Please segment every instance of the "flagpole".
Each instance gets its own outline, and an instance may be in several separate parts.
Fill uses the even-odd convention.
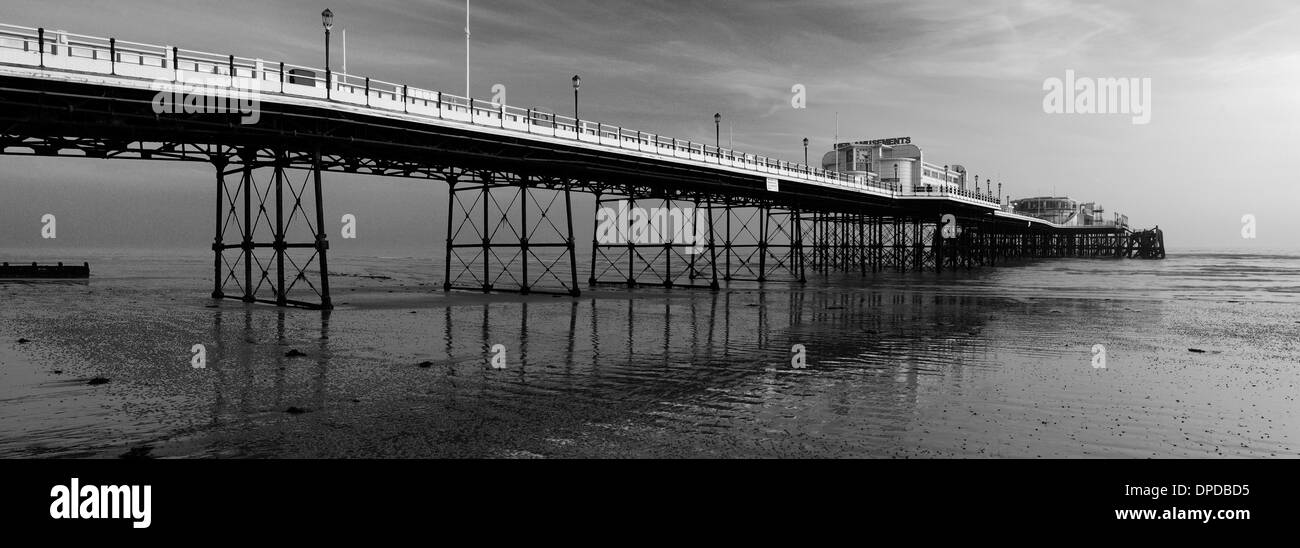
[[[470,59],[469,55],[470,39],[470,31],[469,24],[470,18],[469,14],[470,4],[469,0],[466,0],[466,21],[465,25],[466,45],[466,71],[465,94],[472,115],[472,99],[470,99]]]

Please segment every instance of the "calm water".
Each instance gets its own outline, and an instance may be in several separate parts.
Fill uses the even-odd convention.
[[[720,292],[651,289],[587,291],[581,298],[441,293],[441,268],[427,259],[331,257],[337,311],[325,313],[210,301],[211,258],[200,253],[95,252],[70,256],[23,255],[24,260],[90,260],[95,277],[90,282],[0,283],[0,456],[119,456],[129,451],[157,456],[300,457],[1204,457],[1294,457],[1300,454],[1300,312],[1300,255],[1186,252],[1162,261],[1063,260],[973,272],[816,278],[804,286],[739,284]],[[796,371],[789,362],[793,345],[805,346],[809,368]],[[207,369],[191,368],[191,347],[205,345]],[[492,345],[506,348],[506,369],[489,367]],[[1106,348],[1107,369],[1094,369],[1092,348]],[[284,357],[293,348],[307,356]]]

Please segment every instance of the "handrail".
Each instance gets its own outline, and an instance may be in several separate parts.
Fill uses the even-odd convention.
[[[47,50],[41,54],[42,68],[49,71],[49,46],[54,45],[91,51],[87,61],[107,63],[110,68],[103,73],[128,78],[145,78],[141,76],[124,76],[113,70],[119,65],[166,69],[176,81],[182,72],[198,72],[227,78],[233,88],[235,79],[251,78],[260,82],[280,82],[279,95],[304,97],[300,89],[329,87],[338,92],[331,99],[332,103],[356,104],[384,111],[484,125],[481,119],[491,120],[490,127],[568,138],[597,145],[633,149],[639,152],[776,175],[855,190],[868,190],[896,196],[964,197],[1000,207],[1000,200],[990,195],[951,187],[903,190],[900,182],[882,180],[873,174],[854,175],[768,157],[593,121],[490,102],[332,71],[328,83],[325,69],[163,46],[96,37],[0,23],[0,36],[21,39],[24,53],[33,53],[27,47],[28,42],[41,40]],[[134,58],[130,61],[118,61],[123,53]],[[399,101],[402,106],[384,105],[384,101]],[[325,92],[318,95],[306,95],[314,99],[325,99]],[[158,64],[146,63],[145,58],[157,60]],[[0,43],[0,51],[13,48]],[[286,85],[297,85],[297,89],[286,89]]]

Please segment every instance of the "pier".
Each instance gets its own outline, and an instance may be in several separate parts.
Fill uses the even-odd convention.
[[[326,201],[320,186],[327,173],[354,173],[445,182],[449,203],[442,289],[578,295],[585,284],[719,289],[726,281],[804,282],[810,274],[833,272],[942,271],[1011,264],[1020,259],[1164,257],[1163,236],[1158,230],[1134,232],[1124,223],[1069,227],[1017,212],[989,187],[919,184],[878,175],[821,168],[720,147],[720,139],[707,142],[671,137],[591,120],[526,109],[311,67],[27,27],[0,24],[0,154],[206,163],[213,167],[213,297],[288,306],[330,308]],[[597,206],[621,200],[635,207],[690,208],[702,212],[704,243],[695,253],[676,243],[593,242],[591,257],[579,258],[573,226],[590,220],[573,209],[572,193],[594,194]]]

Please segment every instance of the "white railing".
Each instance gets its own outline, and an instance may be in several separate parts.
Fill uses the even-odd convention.
[[[177,48],[108,39],[37,28],[0,24],[0,63],[76,73],[88,73],[154,81],[179,82],[202,78],[205,84],[257,92],[322,100],[419,117],[454,121],[685,160],[889,197],[967,198],[988,206],[999,207],[996,197],[955,188],[903,189],[899,183],[881,181],[873,174],[865,176],[837,172],[700,143],[532,109],[514,107],[347,74],[332,73],[327,83],[326,71],[316,68]]]
[[[928,185],[920,185],[911,189],[899,192],[900,196],[919,197],[932,197],[965,198],[994,205],[1001,209],[1000,205],[1001,201],[999,197],[991,193],[981,192],[977,189],[973,190],[968,190],[959,187]]]

